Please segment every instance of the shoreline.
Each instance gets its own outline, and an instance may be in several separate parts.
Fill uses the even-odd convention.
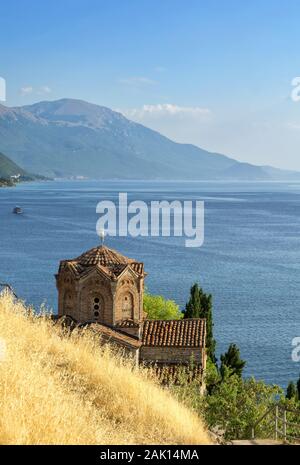
[[[14,182],[10,179],[0,178],[0,188],[7,188],[16,187],[21,184],[33,182],[43,182],[52,181],[54,180],[50,178],[36,177],[29,178],[19,180]]]

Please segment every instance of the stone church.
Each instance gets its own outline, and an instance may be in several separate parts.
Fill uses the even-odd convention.
[[[142,363],[146,365],[153,365],[162,382],[166,381],[166,376],[174,379],[179,366],[189,366],[192,358],[194,376],[202,377],[206,362],[205,344],[206,332],[206,319],[160,320],[149,320],[143,309],[144,282],[146,275],[143,263],[126,257],[108,247],[101,245],[90,250],[75,259],[61,261],[56,279],[58,294],[58,317],[63,317],[76,325],[89,325],[92,330],[101,336],[102,341],[112,343],[123,348],[135,358],[137,363]]]

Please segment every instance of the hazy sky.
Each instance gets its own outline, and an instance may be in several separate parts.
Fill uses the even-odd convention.
[[[126,115],[180,142],[190,142],[212,151],[219,151],[240,160],[300,170],[300,102],[294,102],[291,97],[291,80],[300,74],[300,0],[254,0],[246,2],[230,0],[33,0],[2,0],[0,7],[0,74],[7,82],[7,105],[11,106],[66,97],[79,98],[120,110]]]

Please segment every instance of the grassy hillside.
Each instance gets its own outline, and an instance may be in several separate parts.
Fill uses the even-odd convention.
[[[108,348],[101,348],[88,332],[84,336],[73,333],[70,337],[63,336],[58,328],[47,318],[38,318],[31,313],[19,302],[14,302],[10,294],[0,295],[0,367],[0,444],[198,444],[209,443],[208,437],[199,418],[146,376],[143,371],[134,369],[130,363],[113,354]]]

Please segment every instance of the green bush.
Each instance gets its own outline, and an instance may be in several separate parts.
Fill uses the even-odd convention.
[[[275,385],[271,386],[261,381],[257,381],[253,378],[243,380],[240,376],[233,374],[229,368],[225,366],[223,380],[214,363],[209,361],[207,366],[205,379],[206,385],[210,388],[205,395],[201,395],[200,390],[201,384],[196,380],[189,382],[187,378],[182,377],[180,384],[171,386],[172,392],[176,394],[178,399],[199,413],[204,419],[209,430],[216,430],[222,433],[226,440],[237,439],[247,439],[251,438],[251,427],[264,413],[282,397],[283,393],[282,389]],[[270,424],[270,416],[260,423],[256,431],[256,436],[262,438],[273,437],[274,433],[274,422]]]
[[[177,319],[181,319],[183,316],[178,305],[177,305],[175,301],[170,300],[166,300],[163,296],[157,295],[152,295],[148,293],[145,293],[144,298],[144,310],[146,313],[148,319],[157,319],[162,320]]]

